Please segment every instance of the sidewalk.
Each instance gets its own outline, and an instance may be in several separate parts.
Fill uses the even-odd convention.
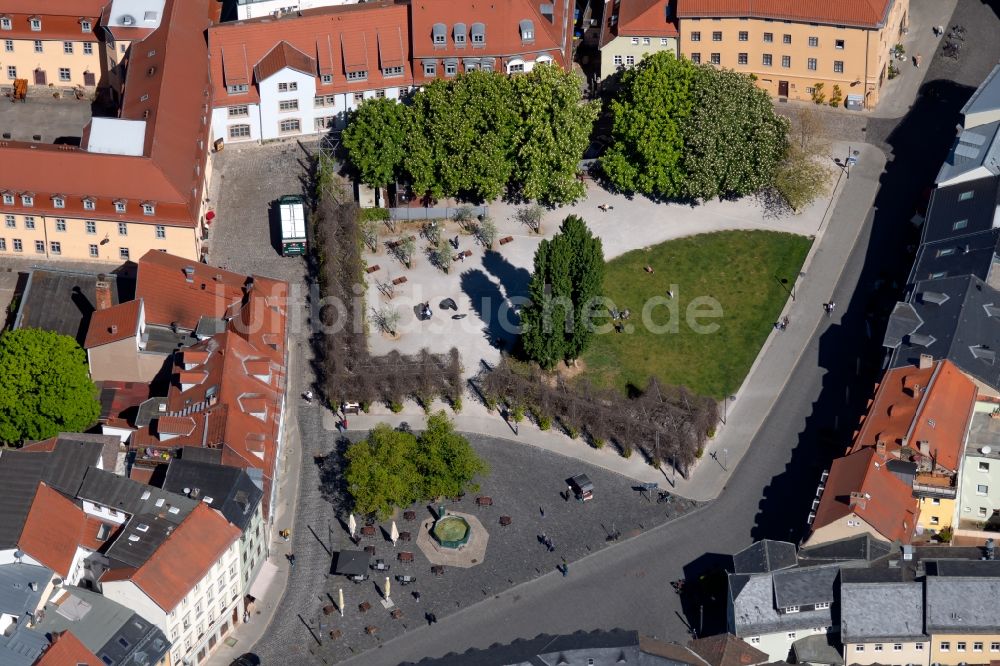
[[[841,173],[832,203],[815,233],[817,237],[803,266],[804,275],[795,288],[795,300],[787,303],[781,316],[788,316],[791,323],[785,332],[773,332],[765,343],[734,400],[726,400],[725,423],[688,480],[678,476],[675,483],[672,470],[658,470],[650,466],[637,454],[625,460],[610,446],[598,451],[581,440],[573,440],[556,430],[542,431],[527,422],[521,423],[518,436],[496,412],[490,413],[478,402],[469,400],[461,413],[452,416],[457,430],[484,434],[534,446],[610,470],[642,482],[656,482],[684,497],[699,501],[713,500],[721,493],[731,473],[738,465],[817,328],[838,321],[826,316],[821,305],[831,299],[830,286],[838,282],[846,256],[850,253],[869,213],[885,163],[885,155],[870,145],[854,145],[861,152],[849,179]],[[418,430],[425,425],[425,415],[411,402],[407,402],[405,413],[393,414],[381,405],[374,406],[369,414],[352,415],[349,420],[350,430],[366,430],[382,422],[395,427],[404,422]],[[327,410],[323,416],[323,428],[335,430],[337,418]],[[834,144],[834,154],[844,153],[847,145]],[[434,404],[434,410],[445,405]]]

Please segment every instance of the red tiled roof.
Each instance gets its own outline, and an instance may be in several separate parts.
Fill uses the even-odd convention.
[[[919,513],[919,502],[913,497],[911,487],[888,470],[885,459],[870,446],[833,461],[812,527],[813,531],[852,514],[862,519],[889,541],[899,540],[904,543],[910,543]],[[850,506],[852,492],[860,493],[863,497],[855,507]]]
[[[36,662],[34,666],[104,666],[103,662],[87,649],[84,644],[69,630],[53,635],[51,644]]]
[[[750,666],[769,662],[769,656],[731,633],[726,633],[693,640],[688,643],[689,648],[712,666]]]
[[[106,523],[93,516],[86,515],[83,528],[81,534],[80,545],[96,552],[108,543],[114,541],[115,536],[120,530],[122,526],[111,522]],[[99,539],[98,535],[102,528],[107,529],[107,535],[105,539]]]
[[[252,84],[246,94],[229,94],[225,86],[251,82],[245,80],[250,67],[262,62],[282,41],[308,58],[311,64],[308,72],[316,78],[317,94],[333,94],[410,85],[412,81],[409,62],[402,61],[402,76],[383,77],[381,69],[397,61],[400,53],[409,53],[407,6],[386,0],[372,2],[317,8],[275,17],[270,16],[214,25],[209,29],[209,41],[211,76],[215,86],[215,105],[220,106],[253,102],[259,100],[256,88]],[[367,67],[367,80],[348,81],[346,77],[349,68]],[[332,82],[326,85],[318,77],[319,73],[332,75]],[[299,55],[297,67],[304,69],[305,61]],[[270,65],[257,76],[273,73]],[[399,45],[387,38],[393,35],[398,37]]]
[[[84,348],[89,349],[136,336],[138,332],[140,312],[142,308],[142,300],[138,299],[93,312],[88,328]]]
[[[59,437],[52,437],[45,440],[41,440],[31,443],[26,444],[21,447],[21,450],[35,452],[50,452],[54,451]]]
[[[721,17],[758,18],[875,28],[881,26],[889,11],[891,0],[842,0],[835,2],[824,0],[677,0],[677,17],[682,18]]]
[[[879,441],[884,442],[888,455],[909,460],[913,454],[903,450],[904,446],[919,453],[920,442],[927,442],[930,456],[938,466],[956,473],[963,455],[965,439],[972,418],[978,391],[974,383],[969,379],[950,361],[943,360],[928,368],[907,367],[890,370],[885,376],[854,440],[852,451],[875,446]]]
[[[601,49],[618,36],[675,37],[679,36],[676,21],[667,20],[666,10],[671,0],[606,0],[600,42]]]
[[[218,513],[200,502],[194,509],[142,566],[127,576],[155,602],[164,610],[171,611],[208,572],[210,568],[233,542],[240,537],[241,532]],[[109,580],[105,576],[101,582]]]
[[[265,80],[286,67],[315,77],[317,69],[315,60],[285,41],[281,41],[275,46],[259,61],[254,66],[255,79],[259,82]]]
[[[12,212],[108,219],[191,227],[197,225],[210,130],[205,107],[210,86],[206,65],[207,49],[203,34],[208,22],[207,0],[166,0],[161,26],[134,48],[125,84],[121,118],[147,121],[146,140],[142,157],[90,153],[75,147],[9,142],[0,150],[0,184],[14,192],[35,192],[35,207],[6,207]],[[54,209],[50,196],[58,193],[66,194],[65,209]],[[143,215],[141,201],[153,201],[156,205],[154,216]],[[128,200],[126,213],[115,213],[114,200]],[[84,210],[82,200],[87,196],[95,198],[96,210]]]
[[[18,547],[37,561],[62,576],[68,575],[78,546],[82,538],[86,517],[81,508],[41,481],[38,486],[19,541]]]
[[[37,0],[5,0],[0,7],[0,14],[11,19],[12,29],[3,31],[4,39],[18,39],[67,40],[91,42],[98,41],[97,26],[103,8],[111,0],[46,0],[43,4]],[[39,17],[42,21],[41,31],[32,30],[29,23],[29,17]],[[91,24],[91,32],[82,32],[81,19],[89,20]]]
[[[150,250],[139,261],[135,298],[144,300],[147,323],[166,326],[175,322],[182,328],[193,330],[202,316],[219,318],[232,313],[234,305],[238,306],[242,298],[247,277],[221,269],[161,252]],[[187,281],[185,268],[192,270],[191,282]]]
[[[158,433],[185,436],[191,435],[195,428],[195,421],[189,416],[161,416],[156,421],[156,429]]]
[[[134,418],[135,411],[149,396],[150,391],[149,385],[141,382],[109,381],[98,382],[98,386],[101,396],[102,410],[100,418],[105,421],[116,420],[122,420],[126,421],[130,418]]]

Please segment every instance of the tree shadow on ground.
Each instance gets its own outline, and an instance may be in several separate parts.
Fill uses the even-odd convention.
[[[472,269],[461,274],[460,279],[461,289],[469,298],[474,310],[484,324],[483,330],[492,346],[504,349],[512,349],[517,339],[520,321],[518,316],[511,310],[509,302],[496,283],[492,281],[486,273],[478,269]]]
[[[489,250],[484,253],[482,264],[486,271],[499,280],[504,289],[507,298],[528,297],[528,289],[531,277],[531,272],[523,268],[518,267],[509,262],[504,256],[494,250]]]

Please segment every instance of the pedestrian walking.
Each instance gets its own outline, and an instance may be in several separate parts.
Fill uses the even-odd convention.
[[[286,556],[289,562],[291,567],[294,568],[296,559],[294,553],[290,553]]]
[[[413,593],[414,600],[415,598],[416,603],[420,603],[421,595],[418,590]]]
[[[566,577],[568,573],[568,569],[564,566],[560,567],[559,569],[563,577]]]
[[[539,508],[541,517],[544,518],[545,515],[544,508],[540,506]]]

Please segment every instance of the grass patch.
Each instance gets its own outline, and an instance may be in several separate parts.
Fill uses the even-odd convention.
[[[728,231],[687,237],[628,253],[607,263],[604,292],[619,310],[630,309],[632,332],[599,334],[583,357],[586,369],[583,376],[595,385],[630,390],[630,386],[643,388],[651,375],[668,384],[682,385],[699,394],[720,398],[735,391],[743,381],[790,293],[778,279],[788,278],[788,289],[797,277],[812,241],[804,236],[768,231]],[[643,305],[652,297],[665,295],[674,284],[674,303],[678,305],[679,325],[677,332],[655,333],[643,325]],[[723,316],[718,319],[701,318],[701,324],[719,323],[718,331],[708,334],[695,333],[687,324],[687,306],[700,295],[715,298],[722,306]],[[650,318],[655,325],[665,325],[671,319],[665,306],[653,307]],[[656,271],[651,274],[643,270],[648,264]]]

